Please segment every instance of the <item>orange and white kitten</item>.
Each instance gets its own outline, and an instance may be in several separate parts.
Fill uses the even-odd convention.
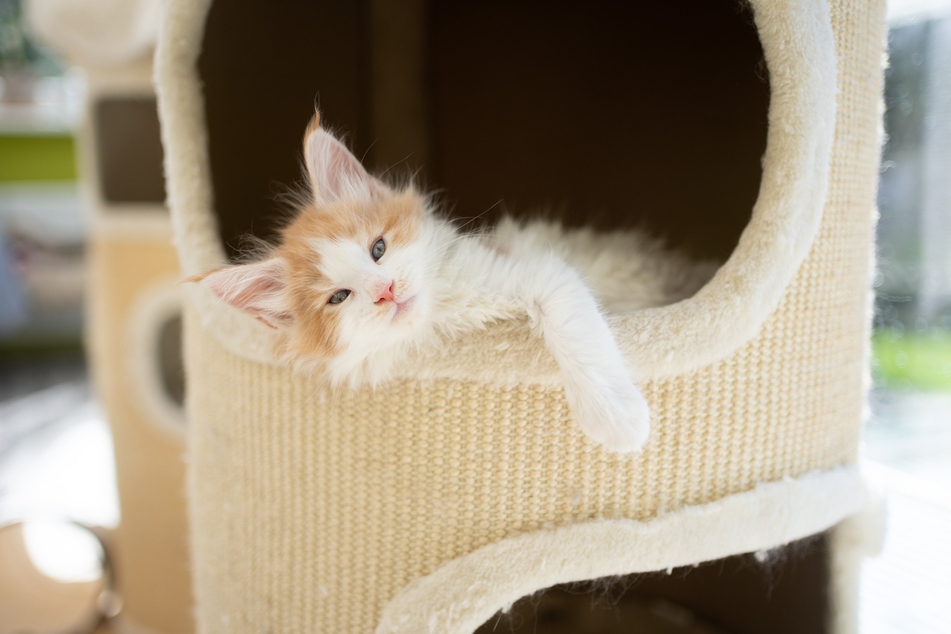
[[[595,298],[582,273],[598,288],[601,301],[613,310],[621,311],[670,303],[693,294],[712,274],[714,267],[664,252],[653,242],[632,232],[598,235],[588,230],[568,231],[553,223],[537,221],[522,225],[507,218],[491,233],[466,234],[434,212],[429,200],[411,185],[396,189],[367,173],[358,160],[332,134],[320,127],[317,115],[304,135],[304,155],[312,197],[283,232],[281,244],[259,261],[223,267],[198,278],[201,284],[232,306],[246,312],[280,332],[278,354],[297,368],[319,374],[335,385],[378,384],[387,380],[411,350],[432,348],[493,321],[529,316],[562,371],[568,403],[583,432],[608,450],[627,453],[641,448],[649,432],[649,408],[633,381]]]

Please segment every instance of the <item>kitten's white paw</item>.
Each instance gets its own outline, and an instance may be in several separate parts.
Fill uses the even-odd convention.
[[[648,406],[638,389],[626,381],[608,388],[599,390],[595,393],[577,394],[578,398],[573,398],[569,390],[568,398],[579,424],[586,435],[603,446],[608,451],[619,453],[632,453],[640,450],[648,438],[650,426],[650,415]]]

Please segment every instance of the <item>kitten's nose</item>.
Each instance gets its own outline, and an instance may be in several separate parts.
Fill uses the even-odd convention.
[[[393,293],[393,283],[389,281],[388,285],[382,286],[377,290],[376,295],[375,303],[379,303],[385,301],[393,301],[394,298]]]

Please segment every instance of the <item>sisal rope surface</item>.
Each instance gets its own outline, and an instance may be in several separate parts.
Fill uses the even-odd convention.
[[[688,375],[651,382],[644,392],[654,411],[653,435],[642,455],[624,458],[606,453],[586,439],[571,419],[561,392],[534,385],[496,386],[470,382],[404,382],[373,392],[329,394],[307,378],[230,354],[202,328],[194,311],[187,311],[186,350],[189,381],[191,513],[199,623],[203,632],[317,632],[366,633],[374,630],[383,608],[403,586],[449,560],[497,540],[540,528],[597,518],[649,519],[689,504],[703,504],[772,480],[856,462],[864,397],[868,299],[884,34],[880,8],[841,0],[830,3],[839,61],[839,103],[828,198],[820,234],[777,311],[767,321],[759,335],[726,360]]]

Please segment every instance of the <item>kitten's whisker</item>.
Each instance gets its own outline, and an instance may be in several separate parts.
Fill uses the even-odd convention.
[[[365,162],[366,156],[379,139],[377,138],[367,147],[360,160],[361,164]]]
[[[413,153],[411,152],[406,156],[385,169],[384,171],[380,173],[380,179],[384,176],[394,168],[398,166],[403,163],[406,163]],[[418,167],[412,176],[411,180],[415,181],[415,178],[418,174],[420,170]]]
[[[477,215],[464,218],[460,218],[457,220],[463,221],[459,226],[460,229],[467,229],[472,224],[481,219],[493,209],[504,203],[504,199],[500,199]],[[485,232],[485,227],[478,227],[475,232]]]

